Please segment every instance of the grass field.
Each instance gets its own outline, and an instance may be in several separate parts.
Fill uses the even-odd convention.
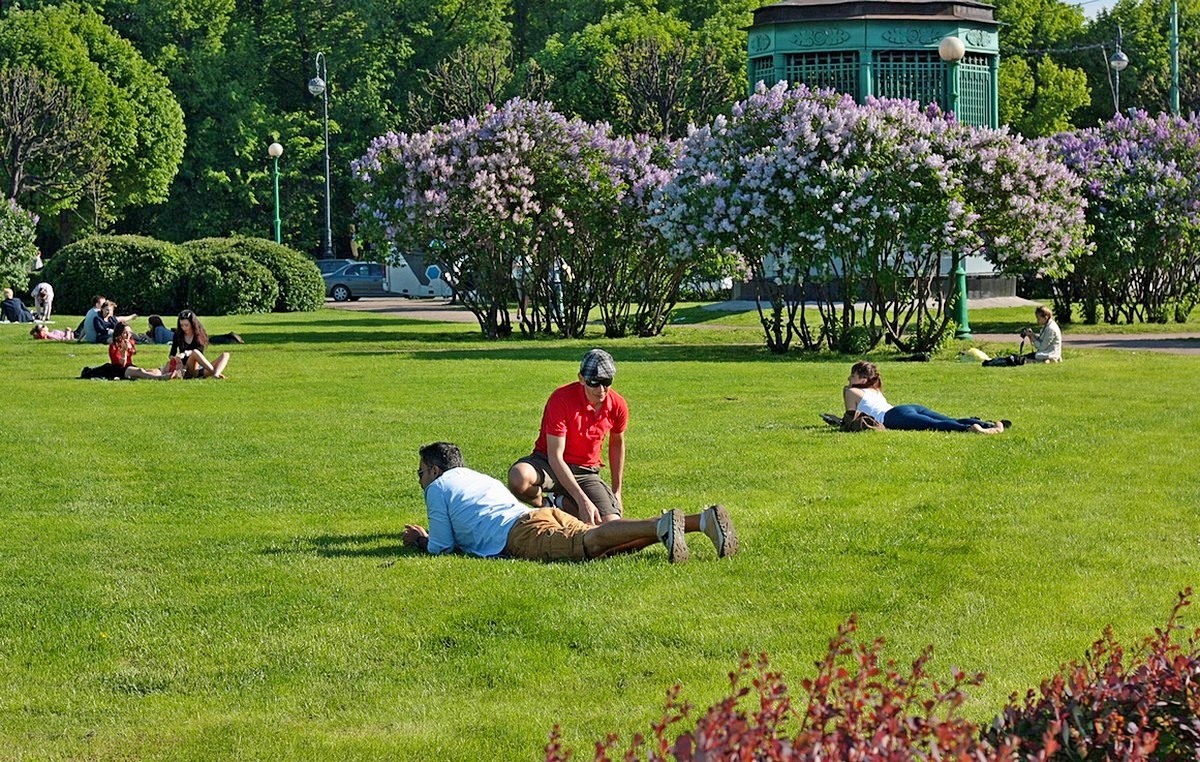
[[[793,684],[808,675],[838,623],[858,611],[862,636],[888,638],[887,654],[904,662],[934,643],[934,673],[947,676],[952,665],[989,674],[967,705],[971,717],[986,722],[1012,691],[1024,691],[1096,640],[1106,623],[1131,642],[1164,621],[1178,589],[1200,583],[1200,357],[1067,349],[1062,365],[990,369],[955,362],[952,350],[927,365],[879,361],[891,402],[920,402],[948,413],[1014,420],[1013,432],[991,437],[923,433],[839,434],[816,417],[837,410],[850,358],[770,357],[754,329],[675,327],[656,340],[483,342],[473,327],[327,310],[305,315],[257,315],[211,321],[210,330],[243,333],[223,382],[77,381],[81,366],[103,362],[104,348],[32,340],[17,326],[0,326],[6,434],[0,446],[0,759],[193,760],[536,760],[554,723],[580,752],[612,730],[627,738],[659,715],[666,688],[680,680],[686,698],[702,706],[721,696],[741,650],[765,651]],[[400,548],[401,526],[424,519],[415,448],[438,438],[460,443],[470,466],[498,476],[531,448],[546,395],[573,377],[580,355],[592,345],[606,346],[618,360],[617,387],[632,407],[625,502],[631,517],[725,502],[742,537],[742,554],[719,562],[704,537],[692,540],[692,563],[671,567],[662,548],[584,566],[417,556]],[[975,311],[972,324],[1029,321]],[[145,346],[138,358],[156,365],[166,348]]]

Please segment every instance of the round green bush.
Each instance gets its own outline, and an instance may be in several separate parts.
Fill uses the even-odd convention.
[[[230,252],[224,252],[196,258],[187,277],[188,288],[187,303],[192,309],[203,315],[219,315],[270,312],[278,300],[279,288],[271,272],[265,267],[245,256]]]
[[[47,260],[40,277],[55,287],[57,311],[81,314],[90,309],[93,295],[103,295],[116,302],[121,313],[171,313],[177,311],[184,302],[185,275],[189,264],[189,257],[174,244],[147,237],[125,235],[121,236],[92,236],[65,246]]]
[[[278,285],[279,295],[273,309],[277,312],[315,311],[325,303],[325,284],[316,265],[301,253],[290,248],[265,239],[239,236],[227,238],[208,238],[191,241],[182,245],[184,249],[197,258],[223,253],[233,253],[243,255],[264,266],[271,272]]]

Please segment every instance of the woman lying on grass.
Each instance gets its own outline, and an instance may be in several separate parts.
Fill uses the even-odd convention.
[[[882,384],[876,365],[865,360],[853,364],[848,380],[848,384],[843,390],[845,407],[848,412],[856,411],[872,417],[888,429],[919,431],[968,431],[981,434],[998,434],[1012,425],[1009,421],[988,422],[978,418],[967,418],[955,419],[920,405],[908,404],[893,406],[888,403],[881,391]]]

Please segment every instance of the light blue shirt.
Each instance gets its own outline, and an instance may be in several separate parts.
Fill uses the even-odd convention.
[[[458,549],[475,556],[490,557],[500,555],[505,548],[509,532],[513,524],[532,509],[518,501],[501,482],[491,477],[464,467],[460,467],[444,472],[425,489],[425,496],[429,525],[428,553],[436,554]]]
[[[96,308],[92,308],[86,313],[83,324],[84,341],[88,343],[97,343],[97,335],[94,323],[94,319],[99,312]]]

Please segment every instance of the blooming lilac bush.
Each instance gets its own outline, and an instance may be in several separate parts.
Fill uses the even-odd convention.
[[[515,99],[476,118],[451,122],[420,134],[389,134],[376,139],[352,168],[363,191],[357,214],[367,235],[403,249],[424,249],[433,241],[460,299],[476,315],[485,334],[494,337],[511,333],[510,301],[517,296],[519,326],[526,332],[550,331],[555,326],[566,336],[582,336],[590,311],[600,303],[607,330],[614,336],[658,321],[653,315],[631,319],[627,299],[646,299],[631,282],[658,284],[662,304],[674,275],[660,276],[657,236],[646,224],[645,200],[670,177],[671,152],[648,139],[609,138],[607,127],[564,118],[548,104]]]
[[[679,255],[695,247],[710,253],[737,252],[752,282],[769,349],[785,353],[795,337],[806,348],[842,349],[869,331],[872,346],[882,337],[907,351],[928,351],[943,333],[949,319],[948,286],[943,263],[978,251],[1002,269],[1061,269],[1080,248],[1083,230],[1078,182],[1042,150],[1000,131],[981,131],[910,101],[874,100],[861,107],[849,97],[780,83],[769,89],[760,84],[753,96],[687,137],[677,176],[658,197],[655,220]],[[800,306],[807,294],[817,295],[822,324],[810,326]],[[1009,197],[998,198],[996,192],[1007,184]],[[1038,222],[1027,220],[1031,210],[1041,214]]]
[[[1089,205],[1087,219],[1092,228],[1095,250],[1082,257],[1072,276],[1056,281],[1056,313],[1068,317],[1073,302],[1082,303],[1085,321],[1096,322],[1102,309],[1105,322],[1165,322],[1172,317],[1184,322],[1200,295],[1200,122],[1195,116],[1185,119],[1164,114],[1153,118],[1141,111],[1118,115],[1101,127],[1060,134],[1053,143],[1065,163],[1084,179]]]

